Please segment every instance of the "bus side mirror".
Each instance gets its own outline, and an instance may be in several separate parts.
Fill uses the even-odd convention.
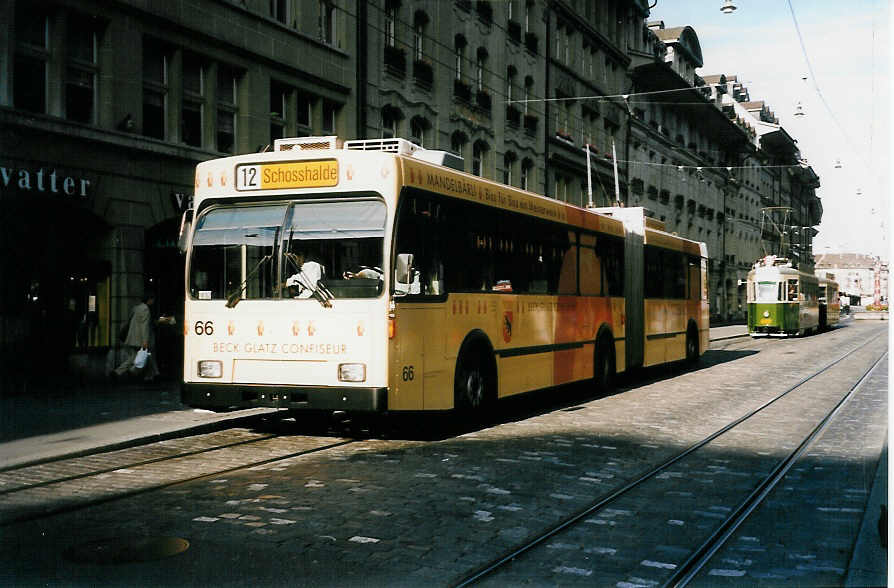
[[[395,292],[401,294],[407,294],[409,291],[409,286],[411,281],[413,258],[413,254],[403,253],[397,255],[395,266]]]
[[[181,253],[186,253],[188,242],[188,237],[190,232],[193,219],[194,210],[190,208],[183,212],[178,237],[178,247]]]

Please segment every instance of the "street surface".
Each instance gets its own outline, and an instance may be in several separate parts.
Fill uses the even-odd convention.
[[[51,464],[0,474],[0,581],[5,585],[163,585],[450,586],[475,570],[758,407],[848,353],[856,352],[714,445],[699,465],[674,468],[663,479],[664,489],[631,494],[482,579],[481,584],[653,586],[664,581],[694,547],[700,533],[739,502],[742,493],[772,467],[887,350],[887,322],[859,321],[816,336],[790,340],[738,338],[716,341],[696,368],[656,369],[623,380],[617,394],[593,397],[584,387],[551,391],[508,404],[501,422],[479,430],[455,431],[432,440],[405,423],[387,439],[351,437],[343,430],[309,437],[286,422],[232,430],[243,445],[216,449],[221,433],[148,446],[88,460],[104,472],[95,477],[74,478],[85,461]],[[775,491],[734,534],[695,581],[695,585],[843,585],[851,578],[884,578],[884,561],[863,568],[866,557],[854,558],[854,551],[879,553],[878,505],[870,499],[887,433],[887,363],[886,359],[845,403]],[[25,477],[69,480],[18,493],[11,489]],[[184,454],[178,461],[149,463],[148,455]]]

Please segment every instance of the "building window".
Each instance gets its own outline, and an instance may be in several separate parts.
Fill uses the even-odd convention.
[[[199,147],[203,146],[203,127],[202,123],[204,112],[204,84],[205,66],[196,56],[186,55],[183,60],[183,70],[182,75],[183,93],[181,119],[181,141],[188,145]]]
[[[320,14],[320,38],[325,44],[334,45],[336,42],[336,14],[334,4],[329,0],[321,0],[319,4]]]
[[[235,147],[238,86],[238,75],[233,69],[223,66],[219,66],[217,76],[217,88],[216,95],[217,105],[216,144],[218,152],[233,153]]]
[[[428,120],[422,117],[416,116],[411,119],[411,140],[415,143],[422,147],[425,147],[426,136],[431,126]]]
[[[168,71],[169,55],[167,49],[157,43],[148,40],[144,42],[143,53],[143,135],[154,138],[164,140],[167,136],[167,125]]]
[[[271,81],[270,88],[270,100],[269,113],[270,119],[270,137],[271,143],[277,139],[283,138],[286,126],[286,115],[290,89],[286,86],[275,81]]]
[[[13,104],[15,108],[40,113],[47,113],[47,62],[49,58],[49,20],[47,15],[29,3],[20,2],[16,4],[15,25],[17,44],[13,72],[14,82]]]
[[[304,127],[308,130],[312,127],[312,106],[313,102],[311,97],[304,93],[300,93],[297,95],[296,106],[296,122],[299,127]]]
[[[386,3],[386,9],[385,14],[386,18],[385,29],[385,44],[390,47],[396,47],[398,12],[401,3],[396,0],[388,0]]]
[[[523,114],[529,114],[529,104],[532,97],[534,81],[532,76],[526,76],[525,81],[524,93],[524,97]]]
[[[517,158],[516,153],[509,151],[504,154],[503,184],[512,185],[513,179],[513,171]]]
[[[416,61],[420,61],[424,58],[425,29],[430,19],[424,11],[417,11],[414,17],[413,45],[414,59]]]
[[[476,87],[477,91],[482,92],[485,90],[486,78],[486,70],[485,68],[488,55],[486,49],[480,46],[477,52],[476,69]]]
[[[531,182],[533,170],[533,161],[527,158],[522,161],[520,176],[520,187],[525,190],[531,190]]]
[[[487,144],[482,141],[476,141],[473,145],[472,168],[472,174],[483,178],[486,165],[486,156],[489,149],[488,148]]]
[[[322,110],[323,117],[322,126],[322,131],[327,134],[336,134],[337,124],[337,117],[340,105],[336,103],[328,101],[323,101]]]
[[[288,24],[288,0],[270,0],[270,13],[272,18],[284,24]]]
[[[387,105],[382,108],[382,138],[394,138],[399,136],[398,130],[400,121],[403,117],[400,110],[392,106]]]
[[[463,64],[465,57],[466,39],[461,35],[457,35],[455,38],[455,79],[462,80],[463,68]]]
[[[458,156],[462,158],[468,138],[463,132],[459,131],[455,131],[451,136],[451,151]]]
[[[97,32],[93,20],[87,17],[74,16],[68,21],[66,44],[68,55],[65,77],[65,118],[82,123],[95,123],[97,63]]]

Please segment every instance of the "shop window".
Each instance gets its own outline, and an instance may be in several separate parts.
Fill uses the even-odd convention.
[[[158,139],[165,139],[167,135],[166,129],[168,89],[168,76],[169,54],[168,50],[159,44],[145,39],[143,49],[143,135]]]

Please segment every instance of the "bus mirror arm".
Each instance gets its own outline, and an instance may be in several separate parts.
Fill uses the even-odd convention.
[[[191,208],[185,210],[182,216],[178,237],[178,247],[181,253],[186,253],[188,241],[188,236],[190,232],[194,214],[194,210]]]

